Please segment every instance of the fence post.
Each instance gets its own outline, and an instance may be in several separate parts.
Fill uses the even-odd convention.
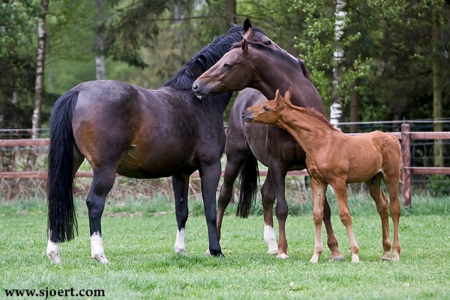
[[[411,171],[410,141],[411,136],[410,133],[410,124],[404,123],[401,126],[401,146],[402,150],[403,168],[403,186],[402,191],[404,199],[404,205],[410,207],[411,205]]]

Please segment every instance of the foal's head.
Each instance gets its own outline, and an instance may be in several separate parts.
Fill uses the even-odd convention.
[[[243,112],[242,116],[245,122],[255,122],[275,125],[279,125],[279,121],[281,114],[286,108],[288,106],[292,106],[290,100],[292,92],[292,88],[289,88],[286,92],[284,98],[277,89],[275,99],[265,102],[259,105],[253,106],[248,108]]]

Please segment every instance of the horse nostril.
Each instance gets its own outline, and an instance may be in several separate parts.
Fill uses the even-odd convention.
[[[195,91],[199,90],[197,89],[199,88],[197,83],[195,81],[192,87],[192,90]]]

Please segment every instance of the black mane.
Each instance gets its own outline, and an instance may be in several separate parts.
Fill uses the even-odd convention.
[[[226,34],[215,38],[208,46],[204,47],[197,53],[190,60],[174,77],[166,82],[163,86],[170,86],[179,90],[191,90],[193,82],[204,72],[214,65],[225,53],[229,51],[232,45],[237,42],[242,40],[245,32],[243,26],[235,26],[230,28]],[[253,30],[263,33],[261,29],[253,26]]]

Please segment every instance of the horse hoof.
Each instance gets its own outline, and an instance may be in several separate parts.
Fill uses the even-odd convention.
[[[278,249],[269,250],[271,249],[269,249],[267,253],[270,255],[274,255],[278,254]]]
[[[92,257],[97,261],[103,264],[109,264],[109,262],[104,254],[99,254],[101,255],[93,255]]]
[[[211,254],[209,249],[208,248],[205,252],[205,256],[206,255],[210,256]]]
[[[60,265],[61,264],[61,260],[59,255],[55,255],[47,253],[47,255],[50,259],[52,263],[56,265]]]
[[[282,254],[278,254],[277,257],[277,258],[281,259],[285,260],[283,259],[288,259],[289,257],[286,253],[280,253]]]
[[[334,262],[336,261],[343,262],[345,260],[344,257],[345,256],[339,256],[335,257],[332,257],[330,260],[330,262]]]

